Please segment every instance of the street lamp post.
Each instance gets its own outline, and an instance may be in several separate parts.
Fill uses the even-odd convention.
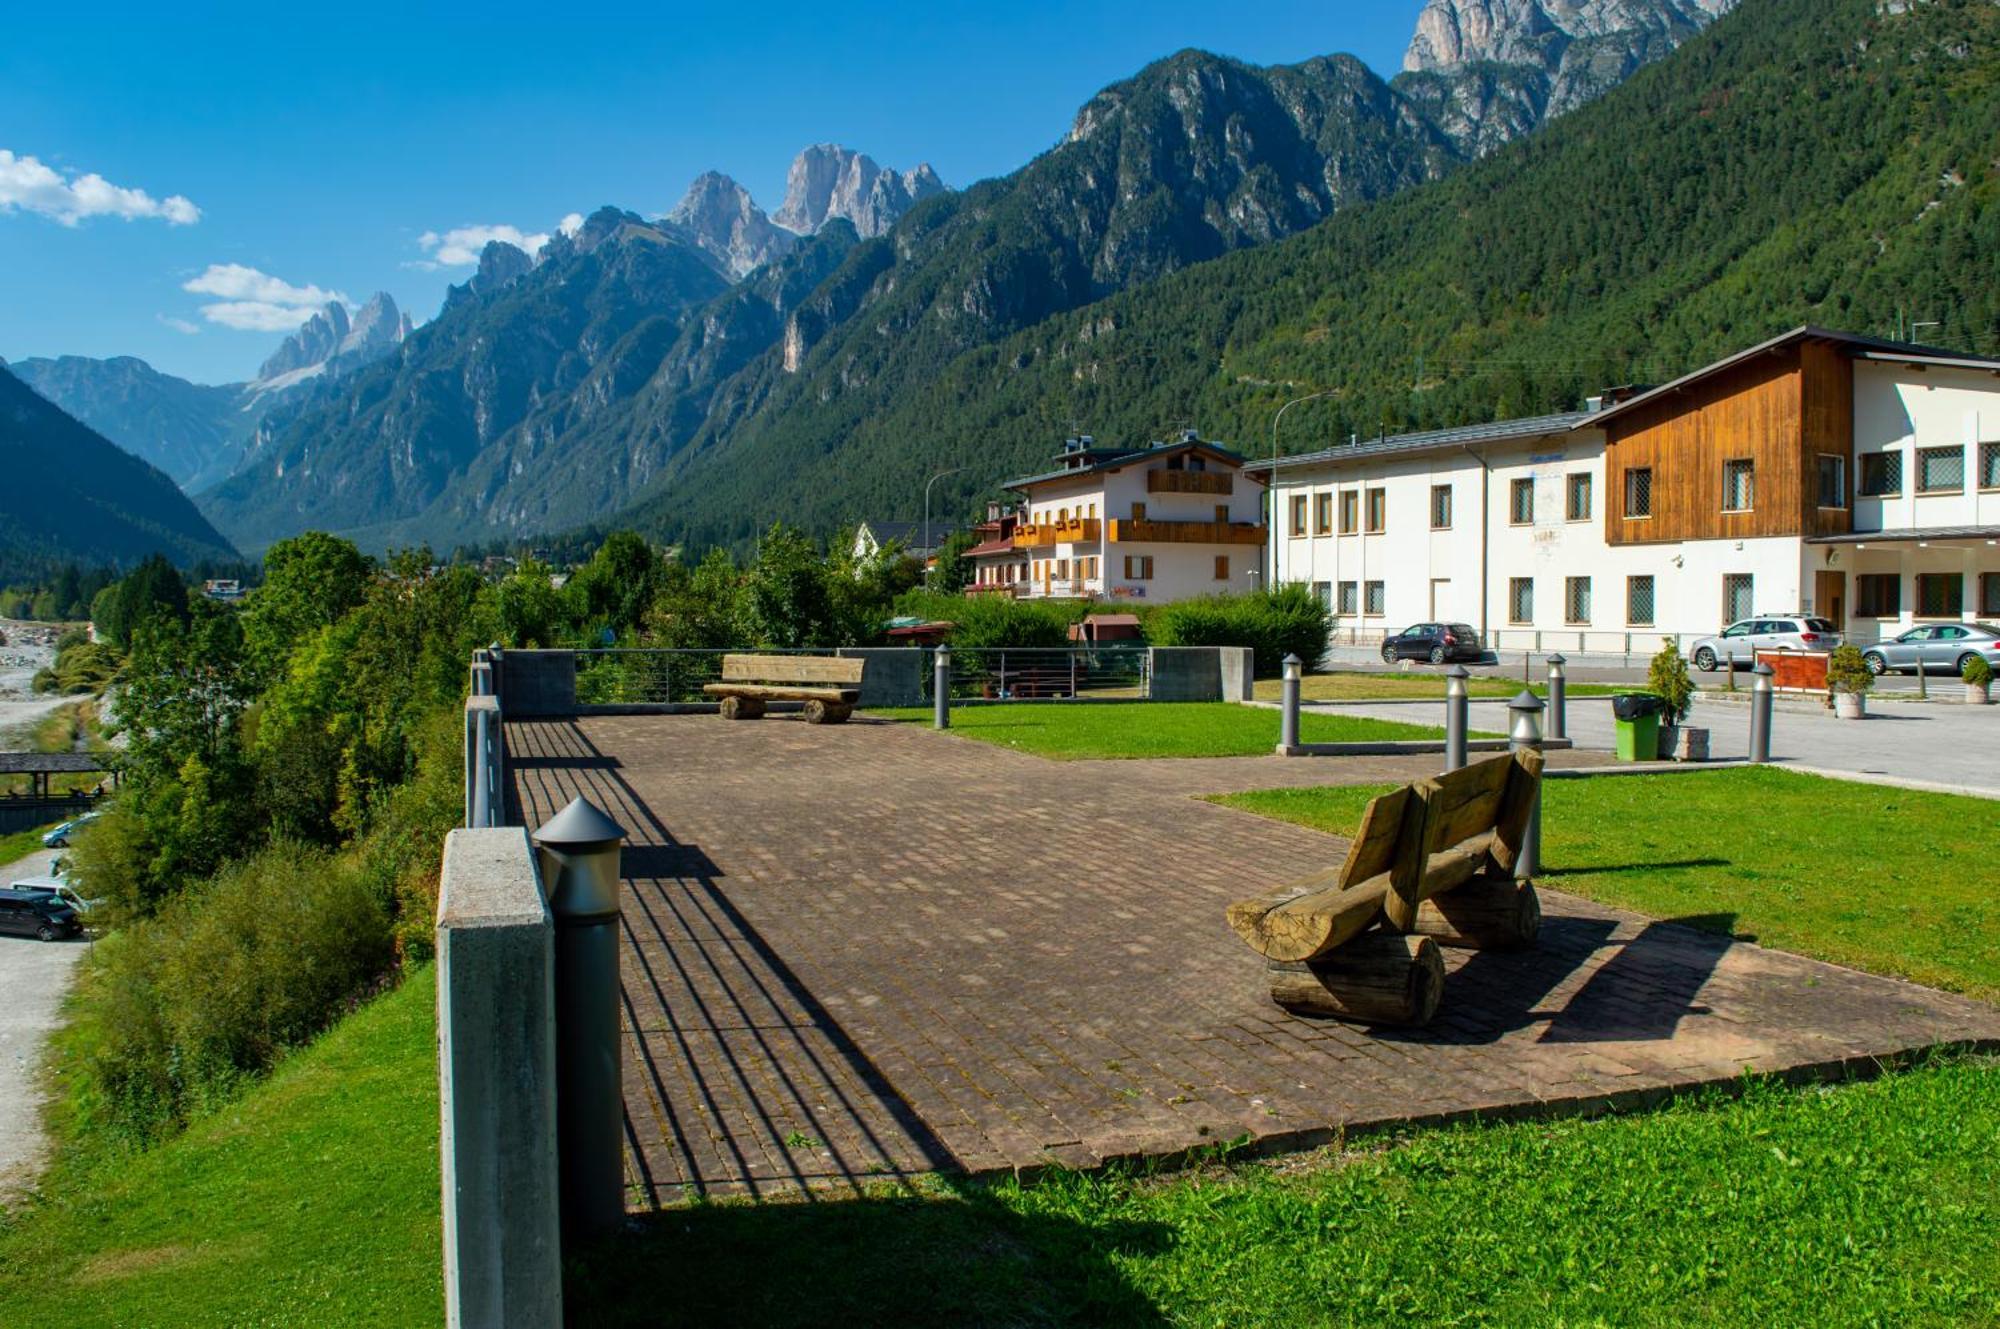
[[[1275,589],[1278,579],[1278,547],[1280,515],[1277,506],[1279,446],[1279,426],[1285,414],[1294,406],[1335,395],[1332,390],[1322,390],[1284,402],[1274,416],[1272,424],[1271,474],[1268,489],[1270,508],[1267,529],[1267,542],[1271,550],[1270,575],[1266,587],[1267,591]]]
[[[930,477],[925,486],[924,511],[924,547],[926,551],[933,551],[931,540],[931,500],[932,488],[938,480],[973,469],[967,465],[939,472]],[[930,584],[929,564],[926,564],[925,586]]]

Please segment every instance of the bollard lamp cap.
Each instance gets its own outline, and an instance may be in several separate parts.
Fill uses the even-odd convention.
[[[1541,712],[1544,708],[1544,703],[1531,691],[1525,688],[1508,703],[1509,710],[1520,712]]]
[[[1756,665],[1751,672],[1756,675],[1769,677],[1774,675],[1775,671],[1769,663],[1760,660]]]
[[[1468,680],[1472,677],[1469,671],[1461,664],[1454,664],[1445,674],[1448,679]]]
[[[621,842],[627,833],[604,812],[580,795],[535,832],[533,838],[537,845],[555,848],[568,848]]]
[[[1560,666],[1566,664],[1566,659],[1561,653],[1554,653],[1548,659],[1548,664],[1555,666]]]

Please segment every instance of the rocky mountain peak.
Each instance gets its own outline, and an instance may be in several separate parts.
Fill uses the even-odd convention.
[[[723,264],[733,276],[739,277],[790,252],[797,241],[794,233],[776,226],[739,182],[717,171],[707,171],[693,181],[680,203],[666,216],[668,224],[678,227],[700,248]]]
[[[280,344],[259,370],[252,390],[281,389],[333,369],[344,371],[386,356],[402,343],[412,325],[387,292],[378,292],[352,316],[339,300],[326,304]]]
[[[944,192],[947,187],[927,163],[907,172],[882,167],[865,154],[830,143],[811,146],[800,153],[789,170],[785,202],[772,217],[776,224],[799,234],[814,234],[832,217],[850,221],[865,239],[884,234],[911,206],[925,198]]]
[[[532,269],[535,261],[524,249],[502,241],[490,240],[482,250],[477,271],[469,282],[475,294],[484,294],[500,289]]]

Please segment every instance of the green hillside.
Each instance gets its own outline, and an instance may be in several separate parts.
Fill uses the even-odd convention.
[[[1894,13],[1870,0],[1754,0],[1612,93],[1445,180],[1341,213],[1306,234],[1229,255],[1047,320],[996,344],[948,356],[949,336],[925,323],[897,328],[899,373],[855,374],[851,363],[825,363],[787,389],[784,411],[761,411],[697,452],[626,520],[694,544],[739,542],[775,517],[826,529],[861,515],[908,514],[931,470],[969,464],[954,497],[964,500],[1039,462],[1071,427],[1129,444],[1186,424],[1261,452],[1277,404],[1309,389],[1339,393],[1288,420],[1287,451],[1342,438],[1570,406],[1607,385],[1662,379],[1799,322],[1893,334],[1898,315],[1941,322],[1924,339],[1965,349],[1996,350],[2000,307],[1990,256],[1999,251],[2000,9],[1984,0],[1938,0]]]

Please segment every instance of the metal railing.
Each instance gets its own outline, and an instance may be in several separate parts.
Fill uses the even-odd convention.
[[[1044,648],[1000,648],[954,647],[950,653],[951,696],[961,699],[1016,700],[1070,700],[1094,698],[1148,699],[1152,685],[1150,649],[1142,645],[1094,645]],[[934,698],[934,651],[927,649],[923,676],[926,702]]]
[[[729,654],[761,654],[832,655],[835,648],[758,648],[739,647],[724,649],[686,648],[600,648],[575,650],[577,702],[586,705],[670,705],[714,702],[715,698],[703,692],[705,685],[721,681],[722,657]]]

